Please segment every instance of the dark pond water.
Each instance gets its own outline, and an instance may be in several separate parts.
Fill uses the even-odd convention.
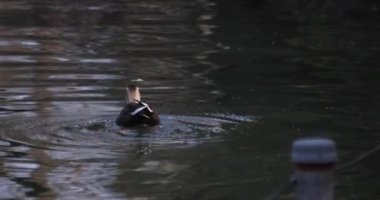
[[[70,1],[4,0],[0,4],[0,199],[265,199],[288,181],[292,171],[289,155],[291,142],[296,138],[310,135],[331,137],[337,142],[341,164],[349,161],[380,144],[379,104],[380,100],[380,50],[380,7],[376,1],[305,1],[234,1],[200,0],[189,1],[159,0]],[[376,188],[380,181],[379,154],[375,153],[361,162],[337,173],[336,199],[379,199],[380,195]],[[139,83],[144,98],[161,114],[162,126],[150,129],[131,130],[122,134],[113,122],[125,102],[125,86],[130,83]],[[292,190],[282,194],[281,199],[293,199]]]

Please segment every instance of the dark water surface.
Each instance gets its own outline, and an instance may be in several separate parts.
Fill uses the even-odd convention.
[[[379,80],[380,76],[380,22],[379,5],[374,1],[357,2],[353,0],[341,5],[336,1],[285,1],[281,3],[269,1],[223,1],[211,0],[183,1],[166,0],[70,1],[4,0],[0,5],[0,199],[263,199],[269,196],[289,180],[292,170],[289,155],[291,142],[297,137],[313,135],[332,137],[337,142],[341,163],[348,161],[380,144],[379,104],[380,100]],[[376,186],[380,184],[379,153],[351,167],[337,173],[336,199],[380,199]],[[130,83],[140,83],[144,100],[150,103],[161,115],[162,125],[158,127],[120,132],[113,122],[125,102],[125,86]],[[282,195],[282,199],[293,199],[291,191]]]

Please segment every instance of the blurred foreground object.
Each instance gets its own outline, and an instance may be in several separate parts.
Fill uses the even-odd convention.
[[[331,139],[323,138],[302,138],[293,142],[291,155],[292,161],[295,165],[296,169],[295,175],[296,183],[296,200],[333,200],[334,192],[334,176],[337,159],[337,154],[335,144]]]

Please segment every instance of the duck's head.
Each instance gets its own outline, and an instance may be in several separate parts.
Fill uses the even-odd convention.
[[[159,125],[160,121],[158,116],[148,104],[141,101],[141,96],[137,85],[128,85],[127,90],[127,103],[120,113],[116,120],[116,125],[123,127],[146,126],[152,126]]]

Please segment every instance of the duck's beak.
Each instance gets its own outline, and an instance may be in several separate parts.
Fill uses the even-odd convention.
[[[127,88],[127,101],[129,102],[133,102],[137,100],[137,101],[141,101],[141,97],[138,86],[136,85],[128,85]]]

